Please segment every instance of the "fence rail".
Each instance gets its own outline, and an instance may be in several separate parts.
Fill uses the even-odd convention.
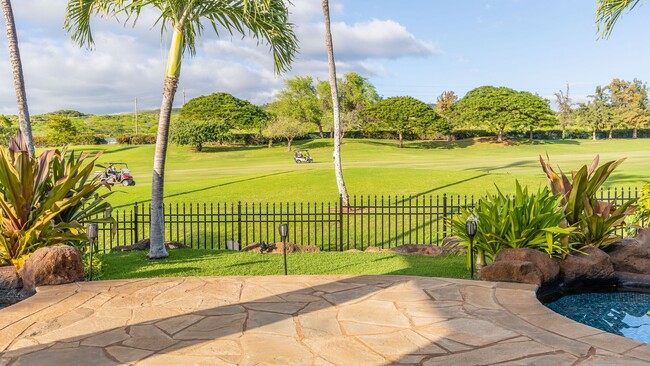
[[[407,244],[426,244],[439,245],[445,237],[454,234],[445,222],[465,208],[475,207],[475,197],[443,194],[436,196],[353,196],[346,207],[342,201],[323,203],[235,203],[167,204],[164,209],[166,240],[181,242],[193,248],[216,249],[225,249],[228,241],[236,241],[243,247],[249,244],[263,242],[271,243],[280,241],[277,226],[281,223],[289,223],[288,241],[302,245],[315,245],[326,251],[363,250],[369,246],[387,248]],[[112,215],[116,220],[116,234],[111,236],[111,226],[100,223],[100,234],[98,242],[100,250],[107,251],[116,246],[129,245],[149,237],[149,229],[151,216],[150,205],[136,203],[131,209],[117,211]],[[597,198],[614,203],[639,197],[640,192],[637,188],[615,189],[600,190]]]

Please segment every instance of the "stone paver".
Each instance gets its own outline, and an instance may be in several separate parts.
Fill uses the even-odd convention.
[[[463,365],[486,364],[518,365],[650,365],[650,346],[575,323],[550,311],[536,300],[534,286],[447,279],[398,276],[290,276],[286,277],[212,277],[104,281],[44,287],[32,298],[0,311],[0,365],[163,365]]]

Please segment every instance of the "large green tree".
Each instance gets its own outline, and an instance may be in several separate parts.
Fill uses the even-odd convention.
[[[562,139],[564,140],[566,137],[566,130],[572,119],[573,115],[572,99],[569,97],[570,89],[568,82],[566,85],[566,93],[560,90],[554,94],[558,108],[558,118],[561,130],[562,130]]]
[[[180,145],[193,146],[197,152],[202,152],[204,144],[214,142],[222,142],[230,136],[231,123],[225,120],[216,118],[218,119],[200,120],[179,120],[172,123],[170,130],[170,141]]]
[[[27,101],[26,91],[23,73],[21,58],[18,45],[18,40],[12,6],[10,0],[0,0],[5,21],[7,38],[9,50],[10,59],[12,66],[17,103],[20,126],[21,133],[27,144],[29,155],[34,157],[34,146],[30,118]]]
[[[612,120],[614,120],[609,96],[601,86],[597,86],[594,94],[589,96],[591,100],[587,103],[580,103],[576,112],[577,116],[577,120],[579,124],[589,128],[592,132],[592,140],[596,141],[598,131],[606,127],[610,128],[609,138],[611,138],[611,132],[613,128]]]
[[[421,101],[412,97],[394,97],[385,99],[365,108],[361,112],[361,116],[377,127],[389,129],[394,131],[398,134],[399,142],[399,147],[403,148],[403,135],[406,133],[426,133],[432,129],[437,130],[439,126],[435,123],[440,121],[440,117],[435,112],[433,108]]]
[[[221,92],[190,99],[180,110],[179,115],[182,120],[198,120],[205,121],[218,119],[223,121],[234,128],[243,129],[254,129],[259,131],[266,125],[268,117],[264,110],[260,107],[253,104],[248,101],[237,98],[228,93]]]
[[[309,131],[309,125],[302,121],[285,116],[275,116],[264,129],[262,132],[263,136],[269,139],[269,147],[271,146],[273,139],[285,139],[287,142],[287,151],[291,151],[292,145],[294,139],[306,135]]]
[[[273,56],[276,73],[288,70],[297,48],[297,39],[293,31],[293,26],[288,20],[288,11],[284,0],[222,0],[218,1],[204,0],[68,0],[65,27],[75,41],[81,45],[90,46],[94,44],[90,23],[92,17],[96,15],[113,18],[124,15],[128,21],[135,23],[144,10],[155,10],[158,15],[155,25],[161,26],[161,37],[167,31],[171,32],[171,39],[165,72],[163,95],[159,119],[152,180],[151,227],[151,244],[148,258],[163,258],[168,256],[164,243],[165,232],[163,210],[164,184],[164,172],[172,107],[180,76],[181,66],[184,54],[194,55],[196,51],[195,47],[198,39],[203,33],[206,25],[211,26],[218,35],[222,32],[229,34],[238,33],[268,44]]]
[[[381,99],[377,93],[373,84],[357,73],[353,72],[348,72],[341,78],[337,78],[338,94],[340,102],[339,104],[341,129],[340,130],[341,136],[344,136],[346,131],[361,129],[363,122],[359,114],[359,111],[368,106],[377,102]],[[331,111],[333,110],[331,92],[331,86],[329,80],[320,80],[317,84],[317,92],[323,114],[323,126],[327,126],[333,118]]]
[[[639,128],[642,128],[649,123],[648,98],[647,85],[636,78],[631,82],[619,79],[613,79],[611,83],[604,88],[610,92],[611,105],[620,124],[629,128],[633,129],[633,138],[637,138],[637,132]]]
[[[317,94],[317,90],[314,84],[312,77],[306,76],[303,77],[299,76],[285,81],[285,86],[277,95],[275,99],[267,108],[268,111],[279,117],[285,117],[305,123],[313,124],[318,127],[321,138],[324,138],[323,127],[323,112]]]
[[[458,96],[452,91],[444,91],[437,97],[436,102],[435,109],[438,115],[442,116],[447,124],[450,132],[448,135],[448,141],[452,141],[452,136],[451,132],[453,129],[453,115],[450,110],[454,103],[458,102]]]
[[[552,117],[553,112],[551,111],[547,101],[540,97],[527,92],[521,92],[505,87],[483,86],[468,92],[463,98],[453,105],[452,112],[459,122],[471,127],[486,128],[496,133],[499,142],[503,141],[503,135],[506,130],[530,129]]]

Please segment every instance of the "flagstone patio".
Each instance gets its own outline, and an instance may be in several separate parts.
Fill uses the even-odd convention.
[[[489,364],[512,365],[647,365],[650,360],[650,346],[576,323],[550,311],[536,300],[534,286],[449,279],[398,276],[291,276],[287,277],[218,277],[149,279],[80,283],[40,288],[38,294],[27,300],[0,311],[0,365],[200,365],[466,365]]]

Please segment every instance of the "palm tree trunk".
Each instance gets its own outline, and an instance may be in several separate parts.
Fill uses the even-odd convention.
[[[30,119],[27,102],[26,93],[21,60],[18,44],[17,35],[13,13],[10,0],[0,0],[6,25],[6,29],[10,58],[13,70],[14,82],[20,125],[20,130],[28,146],[29,154],[32,158],[34,155],[34,147]]]
[[[182,57],[182,46],[183,36],[178,27],[174,27],[171,46],[169,52],[164,85],[163,99],[161,105],[154,159],[153,175],[152,180],[152,193],[150,239],[150,250],[147,256],[151,259],[164,258],[168,256],[165,246],[164,199],[164,172],[168,142],[169,129],[172,107],[179,80]]]
[[[332,96],[333,114],[334,156],[335,175],[339,193],[342,198],[342,206],[348,206],[348,195],[347,190],[343,176],[341,157],[341,140],[342,138],[340,116],[340,105],[336,75],[336,69],[330,25],[329,3],[328,0],[323,0],[322,5],[325,22],[325,36],[329,67],[329,79]]]

